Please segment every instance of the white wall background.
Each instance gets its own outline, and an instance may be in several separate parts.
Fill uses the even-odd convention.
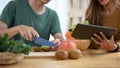
[[[62,32],[65,39],[65,34],[68,29],[68,25],[67,27],[68,23],[68,0],[51,0],[51,2],[47,4],[47,6],[56,11],[58,14],[60,21]],[[54,39],[52,37],[49,39]]]
[[[0,16],[1,14],[1,13],[6,4],[11,0],[0,0]]]

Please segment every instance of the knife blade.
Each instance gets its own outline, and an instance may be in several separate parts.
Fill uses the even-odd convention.
[[[35,43],[41,45],[52,46],[56,46],[56,44],[45,39],[38,37],[40,38],[35,37],[34,40]]]

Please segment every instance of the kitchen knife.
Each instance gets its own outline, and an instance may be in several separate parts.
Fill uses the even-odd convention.
[[[40,38],[35,37],[34,40],[35,43],[41,45],[52,46],[56,46],[56,44],[45,39],[38,37]]]

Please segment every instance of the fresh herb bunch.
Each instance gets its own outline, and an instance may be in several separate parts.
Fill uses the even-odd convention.
[[[26,44],[22,41],[20,40],[8,39],[8,34],[3,35],[5,36],[0,36],[0,52],[9,52],[17,54],[24,53],[26,55],[30,54],[29,53],[32,49],[32,47],[31,46]]]

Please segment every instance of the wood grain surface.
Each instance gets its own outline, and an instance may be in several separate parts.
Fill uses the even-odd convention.
[[[88,50],[86,51],[82,51],[82,55],[84,55],[80,58],[75,60],[73,59],[61,60],[57,60],[54,56],[55,52],[31,52],[29,56],[25,56],[25,59],[18,62],[18,63],[10,65],[0,65],[0,68],[99,68],[97,67],[104,68],[117,68],[115,67],[119,68],[120,66],[120,52],[114,53],[109,53],[103,50]]]

